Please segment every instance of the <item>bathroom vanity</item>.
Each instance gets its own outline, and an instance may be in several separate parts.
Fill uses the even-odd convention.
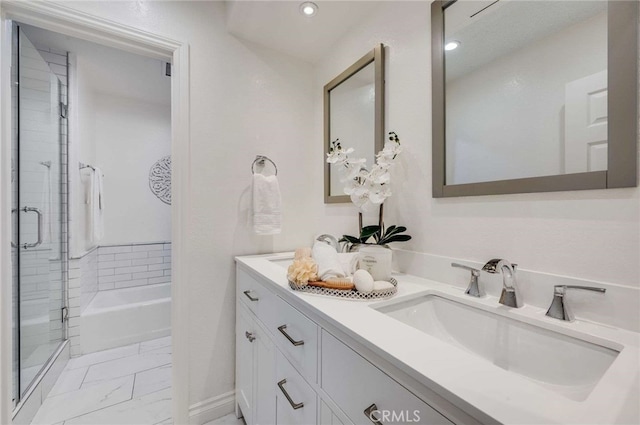
[[[287,285],[286,269],[293,257],[292,253],[237,257],[236,408],[248,424],[362,424],[419,423],[430,424],[553,423],[637,423],[639,334],[583,321],[569,323],[546,317],[540,308],[525,305],[517,309],[500,306],[495,297],[471,298],[460,288],[413,276],[397,274],[398,294],[390,300],[364,301],[343,300],[291,291]]]

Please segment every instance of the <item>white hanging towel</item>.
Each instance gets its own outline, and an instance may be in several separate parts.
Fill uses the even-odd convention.
[[[42,244],[49,244],[53,239],[53,224],[51,219],[51,215],[53,203],[53,187],[51,177],[51,165],[43,167],[45,168],[41,193],[41,197],[42,229]]]
[[[90,190],[89,202],[90,232],[91,239],[93,243],[97,243],[104,237],[104,221],[103,217],[104,207],[104,200],[103,175],[100,168],[96,167],[92,174]]]
[[[281,196],[278,181],[276,175],[266,176],[256,172],[253,176],[253,225],[255,233],[261,235],[268,235],[279,234],[281,231]]]

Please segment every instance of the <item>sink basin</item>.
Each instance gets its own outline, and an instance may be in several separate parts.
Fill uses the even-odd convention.
[[[505,370],[527,378],[544,387],[572,400],[581,401],[585,400],[619,354],[616,350],[516,320],[440,296],[429,294],[406,301],[373,307],[377,310],[395,319],[449,344],[464,350]]]

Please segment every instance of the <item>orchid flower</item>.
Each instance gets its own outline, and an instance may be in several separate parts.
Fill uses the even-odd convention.
[[[339,165],[342,173],[341,180],[344,184],[344,193],[350,196],[351,201],[363,212],[370,210],[373,205],[381,205],[392,193],[389,186],[391,177],[389,171],[397,155],[401,152],[400,141],[396,133],[390,131],[388,140],[382,150],[376,154],[376,162],[369,172],[366,167],[366,159],[362,158],[351,159],[348,155],[354,152],[353,148],[344,149],[338,139],[332,142],[327,158],[327,163]]]

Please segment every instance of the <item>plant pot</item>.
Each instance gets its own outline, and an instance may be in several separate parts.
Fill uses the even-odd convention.
[[[362,269],[366,270],[371,274],[375,281],[389,281],[391,277],[392,257],[392,250],[387,246],[371,244],[360,244],[358,251],[358,269]]]

